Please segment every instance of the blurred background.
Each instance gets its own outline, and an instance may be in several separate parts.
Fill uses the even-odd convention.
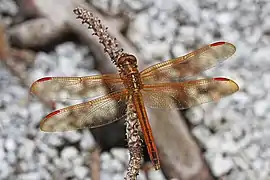
[[[184,122],[184,130],[178,129],[187,139],[179,141],[167,137],[167,141],[180,145],[179,152],[193,152],[201,158],[185,161],[180,157],[179,166],[174,164],[175,170],[167,168],[171,161],[160,155],[164,164],[162,171],[143,168],[137,179],[164,180],[174,177],[181,180],[202,179],[247,180],[270,180],[270,174],[270,61],[270,2],[266,0],[229,0],[225,1],[213,0],[135,0],[103,0],[99,1],[89,0],[0,0],[0,21],[1,25],[0,66],[0,179],[6,180],[73,179],[84,180],[97,179],[92,175],[96,173],[99,180],[123,179],[127,167],[129,154],[125,146],[125,129],[122,120],[112,126],[91,131],[87,129],[55,134],[40,132],[39,121],[56,107],[60,108],[76,102],[56,103],[48,102],[41,97],[35,98],[29,96],[29,88],[32,82],[44,76],[84,76],[116,72],[108,57],[103,52],[103,48],[99,45],[96,37],[91,36],[92,31],[75,19],[72,10],[78,6],[86,7],[102,20],[112,34],[120,43],[126,52],[135,53],[139,60],[141,69],[158,62],[181,56],[198,48],[216,41],[226,41],[235,45],[237,49],[235,54],[222,64],[201,74],[205,76],[227,77],[234,80],[240,87],[240,91],[215,103],[209,103],[180,112],[182,120],[174,120]],[[96,146],[101,147],[101,153],[94,154]],[[153,128],[155,138],[161,131],[155,131],[156,124]],[[161,151],[163,146],[162,141],[157,140]],[[194,168],[199,162],[200,168]],[[173,147],[165,147],[174,151]],[[163,131],[169,131],[165,126]],[[94,168],[100,166],[100,171]],[[147,153],[144,158],[147,162]]]

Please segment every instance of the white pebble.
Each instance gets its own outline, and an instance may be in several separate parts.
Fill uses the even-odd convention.
[[[40,165],[47,165],[48,163],[48,159],[46,155],[42,153],[38,155],[38,160]]]
[[[240,157],[238,156],[234,157],[233,158],[233,159],[237,167],[238,166],[240,168],[244,170],[248,170],[249,168],[249,166],[248,162],[245,161],[241,155]]]
[[[80,147],[85,150],[89,150],[91,148],[95,145],[94,139],[92,135],[89,130],[83,130],[82,138],[81,139],[80,143]]]
[[[206,142],[205,143],[206,147],[209,152],[221,152],[220,144],[222,141],[222,139],[218,136],[210,136]]]
[[[220,144],[222,151],[227,153],[234,154],[238,152],[239,151],[239,147],[235,142],[231,141],[226,140],[228,141],[224,141],[221,143]]]
[[[157,171],[153,169],[152,168],[149,172],[148,170],[149,175],[149,179],[158,180],[164,180],[165,178],[163,174],[162,175],[161,171]]]
[[[7,162],[6,161],[2,161],[1,163],[0,174],[0,179],[7,179],[10,174],[11,168]]]
[[[39,144],[38,148],[43,152],[46,154],[47,154],[47,156],[52,158],[56,157],[58,153],[56,149],[52,148],[45,144]]]
[[[81,155],[76,157],[74,157],[76,158],[72,160],[74,161],[72,161],[75,166],[80,165],[82,165],[84,163],[85,157],[84,159]]]
[[[233,161],[229,158],[226,158],[222,157],[219,153],[214,159],[211,165],[213,174],[218,177],[222,175],[223,175],[231,170],[234,166],[234,165]]]
[[[75,166],[74,169],[74,173],[78,179],[85,179],[86,176],[89,172],[89,168],[88,168],[84,166]]]
[[[17,159],[17,157],[14,152],[8,152],[6,158],[9,163],[9,164],[13,164],[16,163]]]
[[[10,138],[7,138],[5,142],[5,147],[7,150],[8,151],[13,151],[11,152],[15,151],[17,145],[16,144],[15,140]]]
[[[194,135],[205,147],[211,134],[209,130],[209,129],[204,126],[199,126],[201,125],[194,127],[192,130],[193,135]]]
[[[63,140],[59,135],[55,134],[48,134],[48,143],[53,146],[60,146],[65,142]]]
[[[204,121],[204,122],[207,127],[215,129],[216,128],[220,126],[221,124],[221,123],[223,116],[222,112],[220,110],[213,108],[213,109],[207,112],[205,112]]]
[[[66,147],[62,150],[61,154],[61,158],[71,160],[69,159],[74,159],[78,154],[78,150],[74,147],[70,146],[71,147]]]
[[[20,174],[18,177],[18,179],[23,180],[35,180],[40,179],[40,174],[37,172],[30,172],[28,173]]]
[[[255,102],[253,108],[254,106],[254,111],[255,115],[260,117],[265,116],[266,116],[267,112],[270,110],[270,106],[269,102],[268,102],[264,100],[260,100]]]
[[[111,152],[115,158],[123,162],[127,162],[129,155],[129,151],[127,149],[121,148],[113,148],[111,151]]]
[[[77,131],[72,131],[68,132],[65,132],[64,135],[65,138],[69,140],[68,141],[72,142],[70,143],[78,142],[81,138],[82,137],[81,133],[80,133]]]
[[[204,112],[202,108],[198,106],[194,107],[187,111],[186,115],[189,120],[193,125],[197,125],[201,123],[202,123],[203,118],[204,114]]]
[[[221,25],[225,25],[232,24],[230,23],[234,20],[234,16],[229,12],[222,12],[224,13],[219,13],[216,15],[216,19],[219,24]]]
[[[26,139],[25,139],[23,143],[20,147],[19,152],[19,156],[25,159],[31,159],[33,156],[34,151],[36,147],[35,146],[34,142],[30,140]]]
[[[0,161],[4,159],[6,155],[5,151],[4,151],[3,147],[0,146]]]
[[[259,157],[260,149],[260,148],[257,144],[253,144],[251,145],[244,151],[247,156],[250,160],[254,160]]]

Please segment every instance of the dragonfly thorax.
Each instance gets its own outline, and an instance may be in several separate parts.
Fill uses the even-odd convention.
[[[120,76],[124,83],[125,87],[131,91],[133,91],[138,90],[142,88],[142,84],[137,64],[137,60],[135,56],[128,54],[124,54],[118,59],[117,63],[119,70]]]

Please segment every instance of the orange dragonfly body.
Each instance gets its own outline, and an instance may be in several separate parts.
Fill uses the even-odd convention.
[[[89,97],[89,94],[94,90],[104,86],[104,84],[111,88],[112,92],[106,95],[87,102],[67,107],[53,112],[47,115],[41,122],[40,126],[41,130],[49,132],[69,131],[84,128],[96,128],[117,121],[125,116],[127,103],[130,99],[136,111],[137,116],[140,123],[144,138],[151,161],[156,169],[160,169],[160,163],[157,150],[148,119],[145,106],[152,108],[172,108],[185,109],[195,105],[217,100],[238,91],[238,85],[232,80],[225,78],[212,78],[196,80],[180,81],[186,77],[198,74],[200,72],[210,68],[223,61],[235,53],[235,46],[226,42],[217,42],[199,49],[184,56],[160,63],[149,67],[140,72],[138,71],[136,58],[132,55],[124,53],[117,59],[116,64],[119,69],[119,74],[112,74],[81,77],[45,77],[34,82],[31,87],[31,93],[54,100],[65,98],[73,99]]]

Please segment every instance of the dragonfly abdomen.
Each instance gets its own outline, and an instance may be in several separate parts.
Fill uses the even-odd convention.
[[[140,123],[141,128],[143,133],[145,144],[146,144],[149,156],[156,170],[160,168],[160,163],[157,149],[152,132],[151,126],[150,126],[148,118],[144,104],[142,94],[139,92],[134,92],[133,96],[132,97],[133,104],[135,108],[138,119]]]

